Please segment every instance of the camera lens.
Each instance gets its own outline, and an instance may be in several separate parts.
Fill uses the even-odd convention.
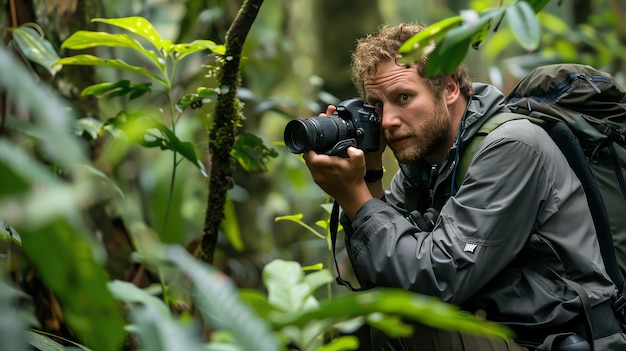
[[[349,130],[348,124],[342,119],[338,117],[330,116],[328,117],[313,117],[306,119],[292,120],[286,125],[284,135],[285,144],[288,150],[295,154],[303,153],[309,150],[313,150],[319,153],[323,153],[331,149],[339,141],[347,138]]]
[[[305,121],[307,120],[293,120],[286,125],[284,137],[286,146],[289,151],[296,154],[303,153],[311,148],[310,144],[314,144],[316,134],[314,128],[316,128]],[[313,135],[313,139],[309,139],[309,135]]]

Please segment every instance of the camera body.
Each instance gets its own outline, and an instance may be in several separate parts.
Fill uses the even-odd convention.
[[[290,153],[299,154],[311,150],[321,154],[334,155],[342,155],[349,146],[354,146],[366,152],[377,151],[380,146],[380,120],[373,106],[366,104],[362,99],[352,98],[343,101],[337,105],[337,109],[332,115],[325,117],[311,117],[307,119],[299,119],[288,122],[285,128],[284,135],[285,144]]]

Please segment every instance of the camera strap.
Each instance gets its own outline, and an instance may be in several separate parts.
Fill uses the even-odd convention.
[[[370,288],[366,286],[356,287],[356,288],[351,285],[351,283],[341,278],[340,272],[336,256],[336,243],[339,221],[339,205],[335,199],[332,210],[329,225],[330,227],[330,231],[332,247],[332,252],[333,258],[335,265],[337,274],[336,281],[339,285],[343,285],[350,290],[355,292],[368,290]]]

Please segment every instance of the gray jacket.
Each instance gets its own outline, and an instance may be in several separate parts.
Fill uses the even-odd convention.
[[[554,331],[578,317],[582,310],[580,297],[556,275],[576,281],[585,289],[592,306],[605,305],[616,296],[617,290],[606,274],[591,217],[580,182],[570,169],[566,160],[542,128],[522,119],[507,122],[487,135],[479,147],[456,194],[452,186],[457,145],[450,149],[447,160],[440,165],[430,166],[421,161],[410,164],[402,164],[384,198],[369,200],[357,213],[352,223],[342,218],[348,254],[359,282],[367,286],[401,287],[421,294],[436,296],[446,302],[458,305],[469,311],[484,310],[488,319],[510,326],[518,335],[518,340],[528,339],[537,342],[541,335]],[[492,86],[475,83],[475,94],[468,105],[457,143],[465,142],[473,136],[487,118],[495,113],[507,111],[502,93]],[[411,211],[426,212],[428,208],[434,208],[439,212],[433,231],[421,231],[408,218]],[[616,334],[598,344],[596,350],[626,350],[626,335]]]

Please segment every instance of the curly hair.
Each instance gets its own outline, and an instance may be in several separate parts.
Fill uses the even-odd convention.
[[[395,26],[390,26],[386,25],[380,26],[378,32],[357,40],[355,50],[352,54],[352,80],[359,94],[365,99],[364,85],[364,81],[373,78],[376,73],[378,67],[383,63],[391,59],[397,61],[400,57],[398,50],[402,44],[414,35],[421,31],[426,27],[416,24],[402,24]],[[445,86],[447,77],[451,77],[459,84],[462,95],[469,98],[474,92],[465,67],[462,64],[455,73],[449,74],[438,74],[427,78],[427,85],[435,97],[439,98]],[[417,71],[420,76],[425,77],[425,68],[428,57],[425,57],[417,62]]]

